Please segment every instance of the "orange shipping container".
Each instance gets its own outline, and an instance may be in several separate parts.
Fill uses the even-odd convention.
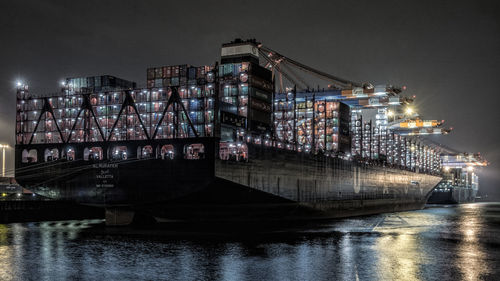
[[[342,90],[341,93],[343,96],[352,96],[352,89],[348,89],[350,90]]]

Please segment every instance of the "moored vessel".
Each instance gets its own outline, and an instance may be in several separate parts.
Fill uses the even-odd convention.
[[[428,201],[429,204],[453,204],[470,203],[475,202],[479,188],[479,178],[476,173],[478,168],[485,166],[488,164],[479,154],[459,153],[455,152],[455,153],[442,154],[443,172],[443,179],[433,191]]]
[[[16,181],[36,193],[55,199],[71,199],[83,204],[107,208],[107,224],[129,224],[136,213],[164,220],[246,220],[321,219],[416,209],[424,206],[433,189],[441,180],[440,148],[422,143],[417,139],[390,129],[397,117],[412,117],[406,108],[412,99],[400,96],[401,89],[388,85],[359,84],[323,73],[289,59],[253,40],[236,40],[222,46],[220,65],[195,67],[186,65],[154,67],[147,70],[147,87],[140,88],[133,82],[107,75],[82,78],[69,78],[64,81],[60,93],[48,95],[33,95],[25,84],[18,87],[16,146]],[[333,84],[325,89],[280,85],[280,90],[276,91],[277,62],[286,61],[331,80]]]

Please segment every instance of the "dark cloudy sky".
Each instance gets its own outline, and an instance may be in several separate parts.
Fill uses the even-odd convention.
[[[0,6],[0,143],[14,144],[15,97],[14,82],[18,79],[25,80],[35,92],[55,92],[63,77],[111,74],[145,84],[146,67],[186,63],[195,65],[212,64],[218,59],[220,44],[236,37],[252,37],[290,57],[327,72],[356,81],[408,86],[408,95],[417,95],[416,107],[425,118],[445,119],[448,125],[454,127],[453,133],[437,140],[460,150],[482,153],[493,164],[483,171],[481,181],[483,190],[500,195],[500,90],[500,1],[333,1],[193,1],[47,1],[1,0]],[[13,168],[13,153],[9,152],[8,169]]]

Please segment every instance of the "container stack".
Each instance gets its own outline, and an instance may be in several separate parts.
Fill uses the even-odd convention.
[[[202,66],[196,67],[188,65],[175,65],[173,66],[165,66],[149,68],[147,70],[147,88],[160,88],[172,86],[181,86],[203,84],[207,83],[207,73],[211,71],[213,67],[207,66]]]
[[[189,125],[188,116],[194,125],[196,132],[199,136],[213,136],[214,120],[214,86],[211,82],[202,85],[196,84],[178,87],[178,91],[187,114],[182,110],[182,106],[174,104],[165,109],[172,92],[170,88],[137,89],[128,91],[119,90],[103,92],[87,92],[83,93],[67,88],[59,95],[39,98],[25,97],[18,99],[17,134],[17,143],[29,143],[33,135],[32,143],[91,142],[110,140],[114,141],[127,140],[144,140],[156,133],[156,139],[195,137],[195,133]],[[81,107],[87,97],[94,113]],[[133,99],[135,107],[123,104],[128,95]],[[61,132],[57,129],[56,122]]]
[[[221,134],[224,140],[231,141],[235,141],[240,135],[237,131],[242,130],[249,131],[250,135],[269,134],[271,127],[272,99],[272,94],[271,73],[267,70],[257,64],[251,62],[245,61],[238,62],[233,59],[231,62],[224,63],[219,66],[220,88],[220,106],[221,112],[222,130]],[[258,139],[254,141],[260,142],[262,140]]]
[[[120,89],[132,89],[136,88],[136,83],[131,81],[125,80],[114,76],[108,75],[103,75],[101,76],[84,77],[76,78],[69,78],[65,79],[65,86],[73,91],[77,91],[84,88],[90,91],[108,91]]]
[[[327,153],[339,151],[339,140],[340,122],[339,118],[341,106],[347,106],[339,102],[327,100],[323,97],[317,99],[312,96],[305,96],[301,95],[295,98],[293,92],[278,96],[275,102],[274,120],[276,135],[280,146],[290,148],[296,143],[299,150],[310,151],[322,151]],[[347,114],[347,127],[349,123],[348,112]]]

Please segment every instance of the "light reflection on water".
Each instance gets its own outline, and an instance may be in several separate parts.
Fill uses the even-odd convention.
[[[419,211],[396,213],[310,224],[290,225],[274,227],[248,226],[241,232],[233,228],[210,227],[200,231],[200,226],[183,227],[174,231],[170,228],[144,229],[106,229],[98,225],[101,221],[79,221],[32,223],[0,225],[0,280],[251,280],[477,280],[500,280],[500,203],[490,204],[469,204],[453,207],[431,208]]]
[[[482,272],[488,272],[490,269],[488,264],[482,262],[486,259],[485,250],[480,242],[478,237],[482,229],[481,219],[482,215],[482,210],[477,204],[465,204],[461,210],[469,215],[460,216],[460,219],[458,223],[464,242],[460,243],[459,254],[459,263],[463,265],[461,268],[464,280],[479,280]]]

